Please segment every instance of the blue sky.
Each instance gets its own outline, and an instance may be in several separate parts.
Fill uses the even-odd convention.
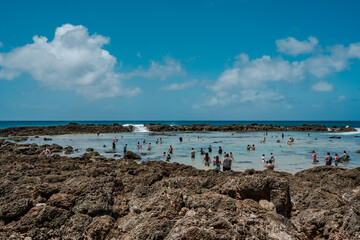
[[[8,1],[1,4],[0,17],[0,120],[360,120],[360,30],[359,1],[224,1]]]

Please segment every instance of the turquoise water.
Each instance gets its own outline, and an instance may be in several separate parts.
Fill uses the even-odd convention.
[[[49,136],[53,140],[44,142],[43,137],[37,138],[30,137],[27,143],[47,144],[56,143],[64,147],[69,145],[79,149],[79,152],[69,156],[78,156],[83,154],[86,148],[91,147],[106,157],[114,157],[114,153],[105,153],[112,150],[112,141],[115,136],[119,139],[116,149],[117,154],[123,155],[123,146],[128,143],[128,150],[132,151],[138,154],[146,154],[141,161],[155,160],[156,161],[164,161],[165,157],[161,153],[166,152],[171,144],[175,150],[172,156],[171,162],[177,162],[193,166],[200,169],[212,169],[214,166],[205,167],[202,160],[204,156],[197,153],[195,159],[190,159],[190,152],[192,147],[197,151],[203,148],[206,152],[209,145],[212,145],[213,151],[210,155],[212,159],[217,152],[220,145],[224,152],[232,152],[234,156],[233,170],[243,171],[252,168],[259,170],[265,169],[264,164],[260,161],[263,153],[268,161],[272,152],[275,156],[275,170],[293,173],[315,166],[312,162],[311,154],[314,149],[320,161],[317,165],[325,165],[324,157],[328,151],[334,156],[335,151],[340,157],[345,149],[352,159],[346,164],[340,164],[339,166],[347,168],[360,167],[360,154],[355,153],[356,150],[360,150],[360,136],[360,132],[342,133],[312,133],[308,137],[308,133],[294,132],[284,132],[285,138],[281,139],[281,133],[269,132],[265,143],[260,143],[264,138],[265,133],[261,132],[249,133],[213,132],[207,133],[185,133],[173,132],[165,133],[172,136],[160,135],[152,135],[157,133],[143,132],[131,132],[133,133],[105,134],[99,136],[92,134]],[[255,145],[256,150],[245,150],[248,144]],[[290,137],[294,137],[295,141],[292,145],[288,145],[287,141]],[[136,146],[138,141],[143,146],[143,150],[138,150]],[[163,143],[156,144],[156,139],[160,139],[161,136]],[[341,136],[341,139],[330,139],[331,136]],[[147,149],[149,141],[152,146],[152,150],[148,151]],[[179,142],[179,136],[183,137],[183,143]],[[146,144],[142,144],[143,139],[146,139]],[[276,142],[280,139],[280,143]]]

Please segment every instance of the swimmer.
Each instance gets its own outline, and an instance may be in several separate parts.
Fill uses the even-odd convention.
[[[263,154],[261,160],[262,158],[262,163],[265,163],[265,154]]]
[[[115,137],[114,137],[113,142],[117,143],[116,142],[119,140]]]
[[[167,156],[166,161],[169,161],[171,158],[170,152]]]
[[[205,153],[205,152],[202,147],[199,151],[200,153],[200,155],[204,155]]]
[[[138,141],[137,145],[137,149],[140,149],[140,143]]]
[[[210,153],[212,152],[212,148],[211,145],[209,145],[208,150],[209,154]]]
[[[223,150],[222,150],[221,146],[219,146],[218,153],[220,155],[221,155]]]
[[[251,146],[249,145],[247,145],[247,150],[250,150],[251,148]]]
[[[182,139],[184,138],[180,137],[179,138],[180,143],[184,140]]]
[[[159,142],[157,138],[156,143],[157,145]]]
[[[145,138],[143,141],[143,144],[147,143],[146,142]]]
[[[101,135],[100,134],[100,132],[97,132],[97,136]]]
[[[151,151],[151,143],[149,143],[148,146],[148,151]]]
[[[160,144],[162,144],[162,138],[160,138]]]
[[[252,148],[252,150],[255,150],[255,147],[253,143]]]
[[[163,156],[166,156],[166,152],[163,152]]]
[[[112,144],[112,148],[115,149],[116,147],[116,145],[114,141]]]

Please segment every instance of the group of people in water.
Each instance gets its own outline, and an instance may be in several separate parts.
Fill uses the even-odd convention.
[[[329,165],[333,165],[332,164],[333,159],[334,161],[335,166],[338,166],[339,163],[346,162],[350,160],[350,156],[348,155],[346,151],[343,151],[343,154],[340,158],[336,152],[334,155],[334,159],[331,155],[329,151],[325,157],[325,164],[331,166]],[[319,161],[318,159],[315,151],[312,152],[312,157],[313,163],[318,163]]]
[[[213,151],[212,147],[210,144],[206,151],[203,147],[198,150],[191,148],[190,154],[190,158],[194,160],[197,153],[204,156],[202,158],[203,164],[208,168],[212,163],[216,170],[220,170],[222,165],[223,171],[231,170],[232,164],[234,157],[232,152],[227,153],[223,151],[222,147],[220,145],[216,155],[211,159],[210,155]],[[345,150],[343,154],[340,158],[336,152],[333,158],[329,152],[325,158],[326,165],[332,165],[333,160],[337,167],[339,163],[348,161],[350,157]],[[267,161],[264,154],[262,154],[261,160],[265,167],[269,169],[273,170],[275,166],[275,158],[273,153],[271,153]],[[165,158],[167,162],[171,160],[174,149],[172,145],[170,145],[168,151],[162,154]],[[319,162],[315,151],[313,151],[312,158],[314,163]],[[248,151],[255,150],[255,146],[253,143],[252,145],[248,144],[246,148]],[[46,149],[39,155],[45,155],[47,156],[51,154],[50,150]],[[113,140],[113,147],[115,150],[118,139],[115,137]],[[164,139],[160,138],[155,141],[156,144],[163,144],[163,140]],[[287,142],[290,145],[294,143],[294,138],[290,137]],[[137,146],[137,150],[142,150],[143,146],[138,141]],[[149,142],[146,150],[151,151],[153,146]],[[264,144],[269,133],[265,133],[263,142]],[[127,149],[127,144],[125,144],[124,149],[124,156],[126,155]],[[204,141],[203,137],[198,137],[197,140],[200,141]],[[179,142],[182,143],[183,141],[183,137],[179,137]],[[145,145],[147,140],[143,139],[142,143]],[[281,132],[281,138],[284,138],[284,134]],[[187,140],[190,141],[190,138]],[[307,135],[310,136],[310,134]],[[123,136],[120,137],[123,138]]]

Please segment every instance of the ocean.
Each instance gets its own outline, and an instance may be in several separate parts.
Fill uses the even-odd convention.
[[[233,170],[242,171],[250,169],[262,170],[266,168],[261,160],[262,154],[268,160],[272,152],[275,156],[275,170],[293,173],[316,166],[326,165],[324,159],[328,151],[334,156],[337,152],[341,157],[344,150],[352,157],[349,162],[338,165],[345,168],[360,167],[360,154],[355,152],[360,149],[360,121],[1,121],[0,128],[26,126],[44,126],[65,125],[71,122],[82,124],[112,124],[116,123],[124,125],[131,124],[135,126],[134,132],[128,133],[101,133],[99,137],[95,134],[73,134],[53,136],[41,136],[37,138],[31,137],[24,143],[35,143],[40,145],[56,143],[64,147],[71,146],[80,150],[69,156],[76,157],[82,155],[90,147],[106,157],[116,158],[114,154],[123,155],[123,146],[127,144],[127,149],[143,156],[141,161],[166,161],[162,153],[167,153],[169,146],[172,145],[174,149],[170,162],[177,162],[207,170],[214,168],[204,166],[203,157],[199,152],[202,147],[206,152],[211,144],[213,150],[210,154],[211,158],[217,155],[220,145],[225,153],[233,152],[234,157]],[[284,132],[284,139],[281,132],[271,132],[267,134],[263,132],[238,133],[234,132],[212,132],[190,133],[177,132],[157,133],[147,131],[143,124],[158,123],[173,125],[208,124],[216,125],[241,124],[249,124],[254,123],[272,125],[288,126],[308,124],[320,124],[328,127],[337,126],[352,126],[358,131],[341,133],[333,133],[327,132],[315,133],[297,132]],[[313,150],[316,151],[319,160],[318,164],[313,164],[311,156]],[[112,147],[112,141],[115,136],[119,139],[114,153]],[[190,158],[190,152],[193,147],[197,153],[195,159]],[[246,149],[247,144],[256,146],[255,151]],[[292,136],[296,141],[288,146],[287,141]],[[50,137],[52,141],[44,141],[44,137]],[[142,149],[137,149],[138,142],[142,145]],[[162,137],[162,144],[155,142]],[[333,139],[332,136],[340,136],[340,139]],[[151,151],[146,150],[151,142]],[[183,142],[179,142],[179,137],[183,137]],[[262,142],[265,136],[267,141]]]
[[[165,121],[161,120],[147,121],[132,120],[122,121],[72,121],[67,121],[0,121],[0,129],[12,127],[35,126],[51,126],[66,125],[70,123],[87,124],[112,124],[117,123],[121,125],[129,124],[136,125],[150,124],[151,123],[157,124],[178,125],[206,124],[218,126],[234,124],[248,125],[254,123],[268,125],[290,126],[294,126],[306,124],[310,125],[315,124],[324,125],[328,127],[337,126],[350,126],[356,128],[360,128],[360,121],[255,121],[257,120],[251,121]]]

